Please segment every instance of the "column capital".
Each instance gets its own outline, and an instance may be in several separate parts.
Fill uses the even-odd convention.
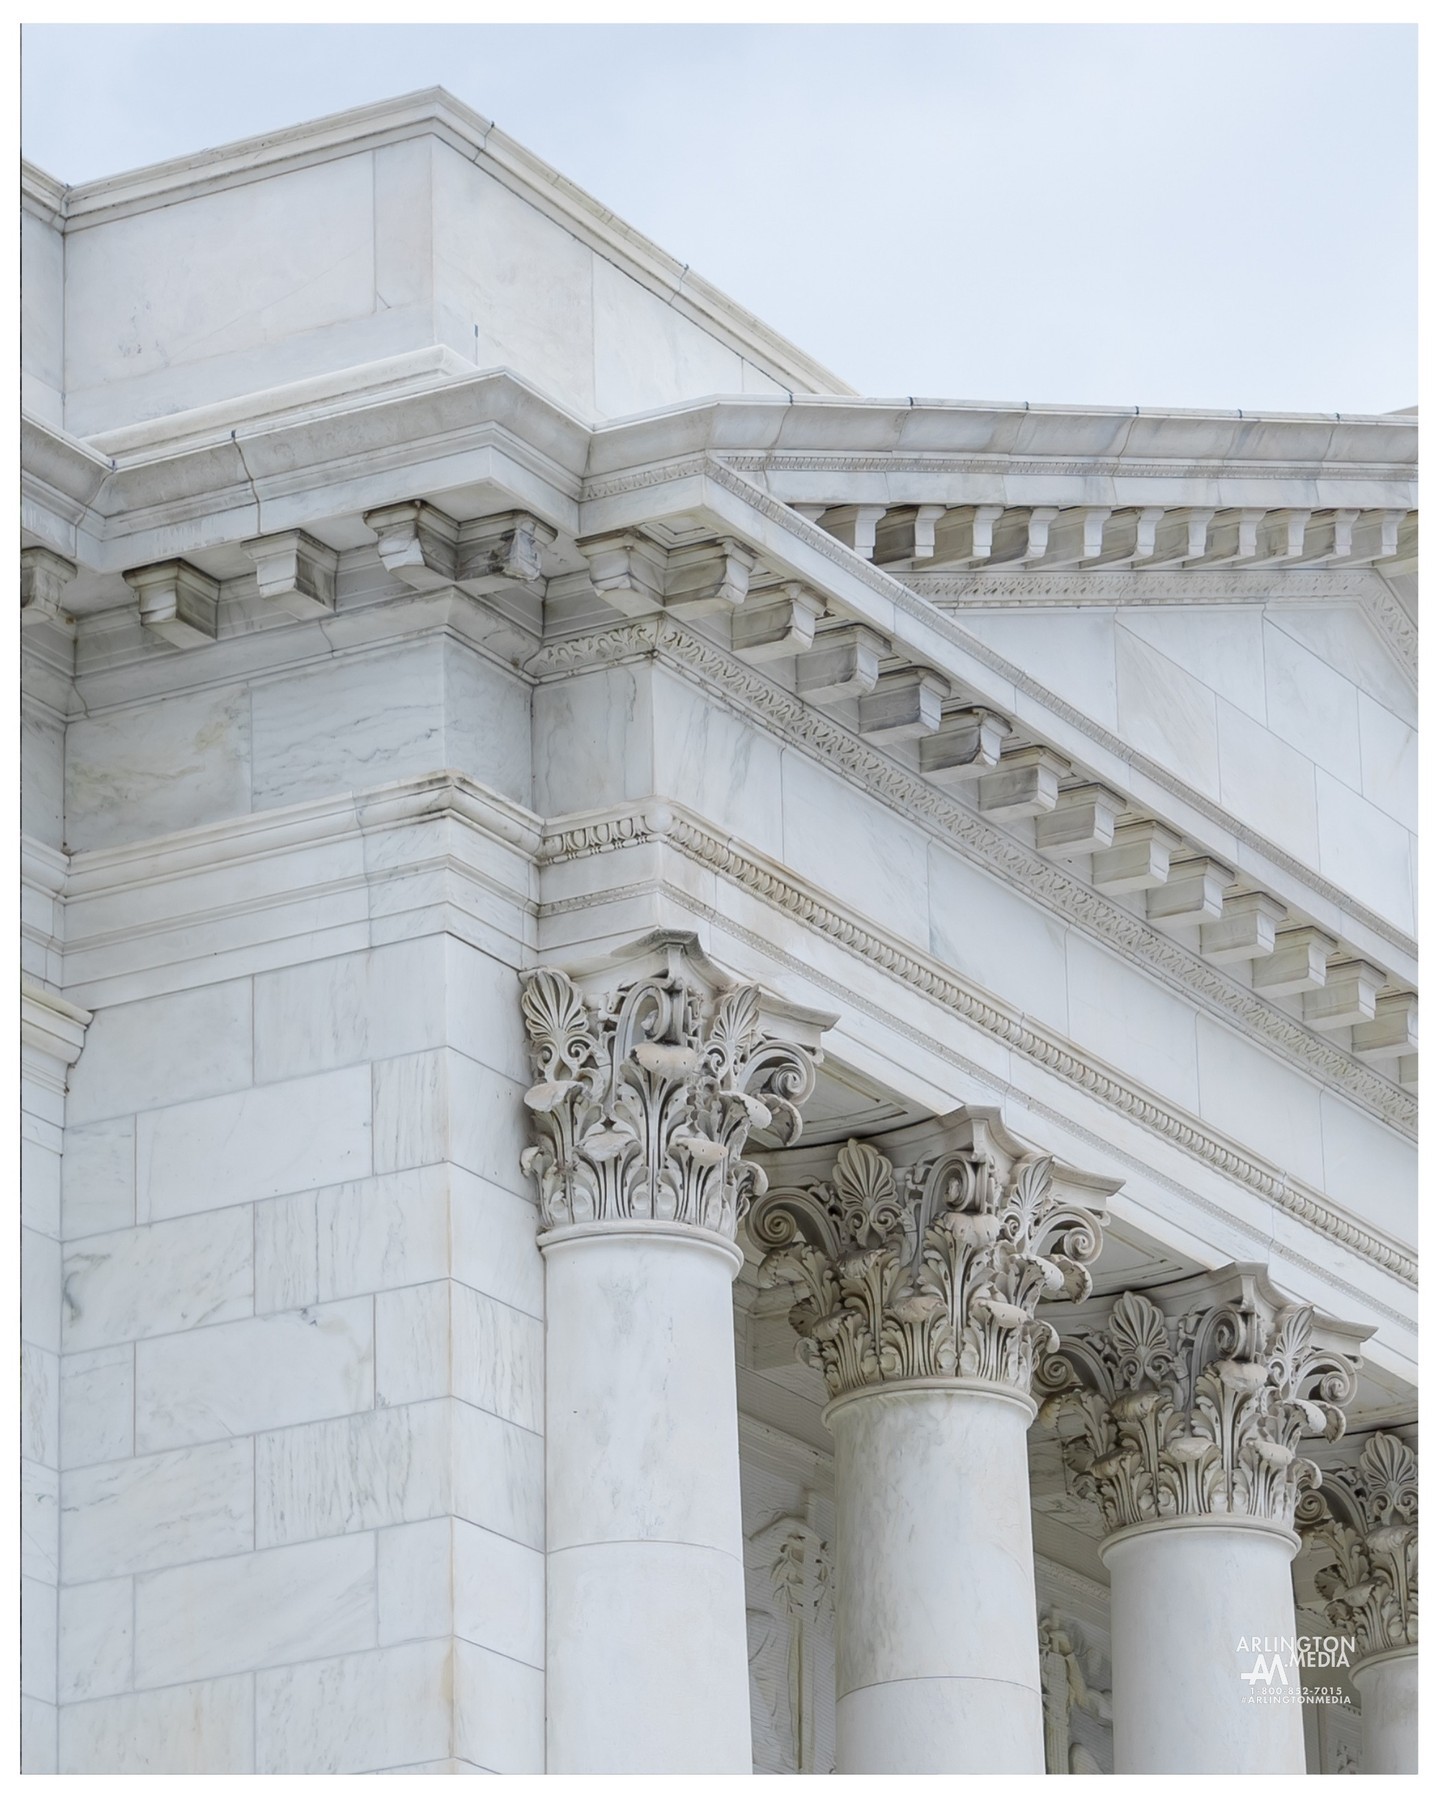
[[[1371,1332],[1285,1300],[1258,1265],[1231,1265],[1224,1270],[1116,1299],[1105,1318],[1065,1339],[1038,1372],[1043,1420],[1059,1427],[1068,1482],[1074,1492],[1097,1503],[1111,1532],[1198,1519],[1251,1524],[1289,1533],[1294,1527],[1297,1498],[1319,1484],[1319,1470],[1297,1450],[1302,1436],[1338,1439],[1346,1426],[1342,1406],[1355,1396],[1359,1346]]]
[[[1330,1624],[1355,1638],[1358,1659],[1418,1647],[1418,1461],[1415,1451],[1398,1436],[1378,1430],[1365,1439],[1353,1463],[1325,1470],[1319,1488],[1302,1496],[1297,1514],[1305,1544],[1327,1554],[1314,1579]]]
[[[1065,1168],[1011,1139],[992,1111],[977,1109],[945,1121],[939,1152],[900,1168],[872,1144],[851,1139],[839,1153],[830,1180],[775,1191],[750,1215],[749,1232],[765,1250],[762,1278],[795,1283],[800,1295],[790,1314],[804,1359],[822,1372],[832,1400],[899,1382],[954,1380],[999,1385],[1028,1398],[1033,1361],[1057,1345],[1055,1329],[1035,1316],[1041,1300],[1082,1299],[1090,1290],[1089,1266],[1100,1253],[1102,1214],[1091,1206],[1114,1188]]]
[[[800,1109],[813,1091],[820,1035],[829,1017],[767,999],[756,984],[731,982],[700,950],[694,934],[659,931],[576,978],[557,968],[540,968],[523,977],[522,1008],[536,1081],[524,1097],[537,1141],[522,1156],[522,1166],[538,1183],[543,1231],[576,1225],[623,1226],[651,1220],[715,1233],[733,1241],[740,1220],[767,1183],[760,1166],[742,1155],[752,1134],[767,1133],[774,1144],[792,1143],[801,1129]]]

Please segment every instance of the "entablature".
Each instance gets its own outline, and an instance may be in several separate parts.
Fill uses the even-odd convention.
[[[254,428],[220,435],[219,408],[118,434],[110,456],[36,423],[26,423],[26,467],[35,478],[26,525],[44,565],[34,604],[76,626],[75,671],[87,704],[165,688],[178,634],[214,671],[186,666],[187,683],[260,664],[270,628],[322,630],[326,655],[359,626],[359,609],[396,608],[419,596],[445,624],[457,605],[495,620],[490,648],[530,680],[552,680],[629,655],[666,654],[860,783],[1044,889],[1046,903],[1124,937],[1151,959],[1215,989],[1248,967],[1243,1009],[1299,1022],[1285,1025],[1390,1089],[1416,1082],[1414,944],[1406,932],[1049,689],[963,626],[961,610],[912,590],[913,570],[881,568],[875,557],[921,541],[903,508],[783,506],[733,466],[735,445],[762,420],[784,431],[875,429],[877,403],[804,401],[801,425],[774,403],[720,402],[594,433],[509,374],[454,375],[427,353],[368,370],[360,405],[321,381],[271,399]],[[908,430],[968,428],[988,454],[1016,456],[1041,444],[1117,461],[1191,446],[1217,464],[1243,451],[1249,469],[1304,455],[1351,470],[1412,439],[1411,421],[1220,420],[932,406]],[[1371,570],[1175,569],[1160,575],[1124,570],[930,577],[1049,584],[1077,580],[1258,583],[1384,584]],[[620,454],[688,440],[704,426],[715,453],[607,473]],[[76,578],[57,587],[55,556],[76,558]],[[69,524],[45,497],[67,496]]]

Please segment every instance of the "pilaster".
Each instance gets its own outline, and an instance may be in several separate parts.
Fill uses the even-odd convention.
[[[20,1208],[21,1302],[21,1766],[25,1774],[54,1773],[57,1767],[57,1669],[60,1497],[60,1360],[62,1313],[61,1178],[65,1097],[68,1074],[81,1054],[92,1015],[24,975],[21,982],[21,1204]]]

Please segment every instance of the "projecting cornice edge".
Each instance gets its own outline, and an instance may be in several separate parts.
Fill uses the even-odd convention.
[[[863,620],[892,635],[905,635],[895,614],[912,621],[920,641],[910,649],[921,661],[945,662],[935,654],[943,646],[1008,684],[1015,694],[1015,718],[1023,718],[1031,702],[1038,710],[1031,719],[1037,735],[1083,764],[1094,763],[1097,749],[1113,761],[1113,773],[1098,765],[1100,777],[1128,787],[1137,775],[1264,858],[1266,863],[1414,961],[1419,950],[1413,938],[1161,765],[1079,710],[906,586],[713,457],[705,456],[638,481],[635,491],[669,481],[703,482],[690,504],[702,504],[736,533],[759,538],[772,559],[803,550],[791,566],[796,577],[814,580],[816,557],[845,578],[839,592],[860,607]],[[619,518],[599,511],[583,520],[587,530],[616,528]],[[1068,743],[1056,738],[1057,723],[1077,735]],[[944,671],[963,678],[964,667]],[[1009,696],[990,695],[1001,706]],[[1172,821],[1186,831],[1183,817]]]

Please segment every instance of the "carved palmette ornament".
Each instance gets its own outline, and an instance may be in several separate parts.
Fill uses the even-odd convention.
[[[733,1236],[752,1198],[765,1190],[763,1171],[741,1154],[752,1131],[768,1129],[786,1144],[801,1130],[800,1107],[814,1089],[814,1065],[806,1050],[761,1033],[759,989],[741,984],[714,996],[674,975],[637,981],[609,996],[589,1002],[564,972],[542,968],[525,977],[522,1007],[536,1082],[524,1096],[537,1140],[522,1155],[522,1168],[537,1182],[544,1228],[605,1221],[669,1220]]]
[[[796,1284],[802,1296],[789,1313],[804,1359],[822,1372],[831,1397],[898,1379],[960,1377],[1004,1384],[1028,1393],[1033,1359],[1058,1343],[1053,1327],[1034,1316],[1041,1299],[1082,1298],[1090,1289],[1089,1263],[1100,1253],[1102,1228],[1096,1214],[1057,1198],[1048,1156],[1021,1159],[1007,1187],[1000,1184],[992,1157],[954,1151],[900,1172],[871,1146],[852,1139],[839,1154],[831,1181],[775,1193],[753,1212],[748,1230],[766,1252],[761,1277]]]
[[[1322,1489],[1305,1495],[1298,1514],[1307,1545],[1322,1547],[1329,1557],[1314,1577],[1329,1621],[1338,1631],[1354,1637],[1360,1656],[1418,1645],[1418,1463],[1414,1451],[1399,1438],[1379,1431],[1367,1440],[1354,1466],[1325,1472]]]
[[[1305,1434],[1337,1439],[1345,1428],[1341,1405],[1356,1392],[1355,1366],[1350,1357],[1318,1348],[1313,1334],[1314,1308],[1288,1305],[1272,1310],[1247,1301],[1205,1306],[1172,1320],[1141,1293],[1125,1293],[1111,1310],[1108,1328],[1067,1337],[1037,1371],[1037,1386],[1046,1396],[1040,1418],[1059,1427],[1068,1482],[1074,1492],[1098,1504],[1110,1529],[1170,1519],[1232,1514],[1291,1529],[1298,1495],[1317,1486],[1320,1472],[1297,1449]]]

